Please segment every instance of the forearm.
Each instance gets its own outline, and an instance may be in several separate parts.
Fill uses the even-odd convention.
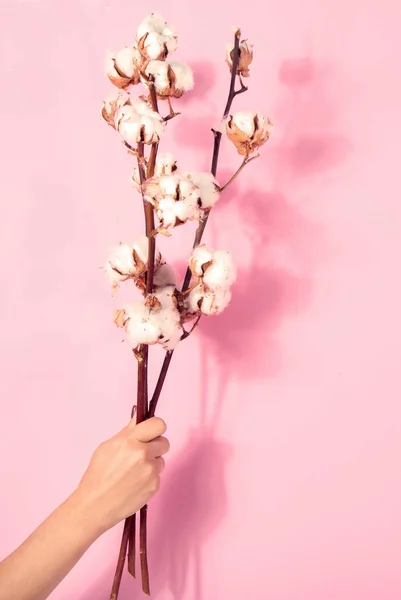
[[[0,564],[0,600],[44,600],[69,572],[90,546],[103,531],[98,527],[94,512],[84,499],[74,493],[42,523],[22,545]]]

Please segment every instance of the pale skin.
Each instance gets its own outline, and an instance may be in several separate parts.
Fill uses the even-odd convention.
[[[93,455],[89,465],[77,488],[66,501],[55,510],[30,536],[27,540],[0,564],[0,600],[45,600],[80,559],[85,552],[102,534],[127,517],[137,512],[157,492],[160,482],[160,475],[164,468],[164,455],[169,451],[169,442],[163,435],[166,430],[165,422],[158,418],[153,418],[137,425],[133,420],[120,432],[99,446]]]

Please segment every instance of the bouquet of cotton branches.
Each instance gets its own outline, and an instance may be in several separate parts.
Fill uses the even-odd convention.
[[[202,244],[203,234],[212,209],[224,190],[250,161],[260,156],[254,152],[268,140],[272,127],[270,120],[257,112],[240,112],[230,115],[233,98],[247,90],[242,78],[248,77],[253,55],[252,45],[241,39],[240,29],[234,31],[234,44],[227,49],[226,60],[231,73],[228,98],[219,130],[212,130],[214,138],[211,172],[182,172],[172,154],[158,152],[161,139],[168,122],[179,114],[174,111],[172,102],[194,87],[193,73],[188,65],[169,58],[177,47],[177,35],[161,16],[152,13],[138,26],[136,43],[108,56],[107,77],[119,89],[114,96],[104,102],[102,115],[106,122],[119,133],[125,146],[136,161],[131,180],[142,201],[145,219],[145,235],[139,236],[134,243],[121,243],[112,250],[106,264],[105,271],[114,292],[126,281],[132,281],[138,290],[137,297],[130,305],[114,310],[114,323],[123,330],[137,361],[138,379],[136,406],[136,420],[140,422],[154,415],[173,353],[179,342],[187,338],[203,316],[218,315],[229,304],[236,271],[229,252],[222,250],[214,250]],[[176,227],[192,221],[197,223],[192,251],[183,283],[178,285],[173,270],[157,250],[157,235],[171,236]],[[125,562],[127,558],[129,572],[135,577],[136,514],[126,520],[110,600],[117,600]],[[244,159],[229,181],[221,186],[216,177],[221,140],[225,133]],[[155,390],[149,402],[148,391],[148,357],[150,345],[160,345],[166,352]],[[140,511],[139,539],[142,586],[144,593],[150,594],[146,539],[147,506]],[[145,91],[141,96],[128,93],[141,83]],[[165,117],[159,107],[159,101],[168,105]]]

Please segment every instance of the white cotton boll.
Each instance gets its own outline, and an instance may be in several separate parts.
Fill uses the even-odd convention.
[[[193,184],[193,182],[185,178],[180,178],[179,186],[179,190],[180,198],[189,200],[197,206],[198,205],[198,201],[200,197],[200,191],[198,187]]]
[[[175,208],[176,200],[171,196],[163,196],[157,203],[157,207],[156,212],[161,224],[165,228],[174,227],[176,220],[176,213]]]
[[[176,89],[184,92],[193,89],[194,85],[194,78],[192,70],[187,64],[176,61],[169,61],[169,64],[173,71],[176,78],[175,85]]]
[[[236,112],[232,118],[232,123],[239,129],[251,138],[255,131],[255,112],[249,111],[243,111],[241,112]]]
[[[135,146],[138,142],[142,141],[141,138],[141,124],[140,119],[136,120],[123,120],[121,121],[118,129],[124,141],[131,146]]]
[[[195,276],[201,277],[204,272],[204,266],[210,263],[213,259],[213,251],[212,251],[204,245],[200,245],[195,248],[192,252],[191,256],[189,260],[189,264],[192,274]]]
[[[148,259],[149,253],[148,255],[149,243],[148,239],[145,235],[139,237],[134,243],[132,248],[135,253],[135,255],[143,264],[147,266]],[[160,264],[162,259],[160,251],[156,249],[155,254],[155,266],[157,269]]]
[[[175,197],[177,193],[177,189],[179,185],[181,180],[179,176],[174,174],[170,174],[172,175],[168,175],[160,177],[159,182],[160,194],[164,196],[165,195],[173,196]]]
[[[147,76],[151,75],[153,77],[156,90],[158,93],[162,92],[170,87],[169,72],[169,63],[165,61],[159,60],[151,60],[148,65],[145,72]]]
[[[204,294],[202,299],[201,310],[202,314],[208,316],[220,314],[228,305],[231,300],[232,295],[230,290],[223,290],[216,292],[208,292]]]
[[[212,291],[228,289],[235,281],[236,277],[236,270],[230,253],[226,251],[214,251],[212,262],[206,269],[203,276],[203,283]]]
[[[199,218],[199,209],[187,200],[175,201],[174,212],[176,217],[180,222],[184,223],[189,220],[193,220]]]
[[[107,280],[115,292],[118,288],[120,283],[126,280],[128,278],[114,269],[110,263],[111,262],[107,262],[104,268],[104,272]]]
[[[174,173],[177,169],[177,163],[174,157],[171,153],[159,153],[158,156],[155,167],[155,175],[158,176],[170,175]]]
[[[135,347],[140,344],[154,344],[158,342],[160,334],[160,326],[157,313],[152,313],[150,308],[146,307],[143,303],[137,302],[125,308],[126,318],[127,316],[125,327],[128,338],[133,347]]]
[[[140,99],[136,99],[131,101],[132,108],[141,116],[147,116],[147,117],[160,119],[160,115],[157,112],[153,111],[152,107],[144,100]]]
[[[180,321],[180,317],[178,311],[176,311],[177,314],[169,310],[162,310],[159,316],[159,320],[161,329],[161,335],[159,339],[159,342],[165,350],[174,350],[181,338],[183,331]]]
[[[176,39],[176,34],[173,28],[167,24],[166,25],[161,32],[161,34],[167,37]]]
[[[134,347],[140,344],[158,344],[162,345],[164,349],[169,350],[174,349],[181,337],[183,332],[180,320],[180,314],[177,308],[177,301],[175,297],[175,286],[168,285],[159,289],[155,294],[148,296],[144,303],[136,302],[125,308],[124,315],[124,324],[128,338]]]
[[[191,68],[186,64],[175,61],[155,60],[151,60],[146,69],[146,75],[153,77],[155,87],[157,93],[160,98],[171,97],[179,98],[187,91],[193,88],[194,82],[193,74]]]
[[[200,308],[202,303],[204,294],[202,293],[201,286],[199,285],[193,289],[186,297],[185,303],[185,307],[189,314],[194,314],[194,315],[200,312]]]
[[[130,97],[125,91],[119,91],[118,93],[108,97],[104,102],[101,113],[106,122],[112,127],[115,128],[115,120],[117,112],[125,105],[130,103]]]
[[[162,309],[158,314],[161,334],[160,337],[159,342],[166,350],[170,350],[174,349],[180,340],[183,332],[180,320],[180,314],[177,308],[177,303],[175,295],[175,286],[168,285],[158,291],[155,296],[160,302]]]
[[[142,262],[147,263],[148,259],[148,240],[147,236],[143,235],[145,236],[141,236],[134,242],[133,247],[133,249],[136,253]]]
[[[116,113],[115,124],[123,139],[130,145],[135,145],[140,137],[141,118],[137,111],[131,105],[125,105]]]
[[[218,183],[212,173],[204,172],[195,172],[191,173],[186,173],[186,177],[196,186],[199,188],[200,192],[201,208],[206,209],[213,207],[220,197],[220,188]]]
[[[150,108],[145,101],[136,101],[129,105],[123,107],[117,112],[115,121],[116,126],[123,138],[129,145],[133,146],[140,142],[149,144],[158,142],[164,130],[165,125],[161,116]]]
[[[248,111],[244,112],[239,112],[229,117],[225,122],[225,128],[227,137],[233,142],[237,149],[238,153],[244,156],[248,156],[269,140],[273,127],[273,125],[269,118],[255,112]]]
[[[137,141],[142,141],[147,144],[152,144],[158,142],[162,135],[164,130],[164,126],[162,122],[155,119],[153,117],[143,116],[141,119],[141,139]]]
[[[106,55],[105,72],[111,82],[119,88],[124,88],[131,84],[137,84],[139,81],[139,66],[141,57],[138,49],[126,47],[116,53],[110,52]]]
[[[107,264],[106,262],[105,272],[108,279],[112,285],[115,285],[136,273],[136,269],[133,257],[133,250],[131,246],[127,244],[121,244],[111,250]]]
[[[156,13],[151,13],[142,21],[138,27],[137,32],[137,38],[140,39],[146,34],[151,32],[155,32],[161,34],[166,27],[166,22],[164,18],[160,14]]]
[[[165,37],[161,35],[154,32],[150,32],[146,37],[146,38],[143,42],[143,51],[148,58],[152,60],[158,60],[167,57],[168,49]]]
[[[133,79],[137,74],[138,68],[141,58],[140,52],[137,48],[131,47],[126,47],[121,50],[115,55],[115,65],[119,71],[129,78]]]
[[[174,269],[168,264],[166,263],[159,266],[154,275],[153,283],[155,287],[175,286],[176,282],[176,274]]]

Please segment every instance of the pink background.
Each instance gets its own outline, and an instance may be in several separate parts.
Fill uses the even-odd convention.
[[[180,103],[185,115],[171,124],[163,149],[173,150],[185,169],[203,169],[209,166],[212,139],[209,131],[223,111],[229,79],[223,53],[236,23],[256,46],[250,92],[238,99],[237,108],[259,108],[276,122],[276,133],[258,161],[250,165],[213,214],[205,241],[233,251],[240,271],[231,308],[223,316],[203,323],[202,330],[177,351],[158,413],[168,421],[172,450],[161,493],[151,506],[150,554],[154,597],[163,600],[210,600],[251,598],[274,600],[400,599],[401,595],[401,395],[400,174],[400,3],[393,1],[283,0],[268,4],[253,0],[236,4],[214,0],[157,2],[149,9],[129,0],[2,0],[1,5],[1,257],[1,402],[0,407],[1,555],[8,553],[75,487],[95,446],[125,424],[134,397],[136,365],[111,322],[112,303],[100,269],[110,244],[133,238],[142,228],[141,209],[128,180],[133,162],[99,116],[100,103],[110,88],[103,76],[104,51],[131,42],[136,24],[151,8],[160,9],[179,30],[181,44],[177,58],[191,62],[198,82],[197,93]],[[99,541],[54,594],[54,600],[107,600],[120,532],[117,528]],[[188,253],[191,233],[182,231],[164,245],[170,260]],[[224,144],[220,172],[222,182],[239,162],[234,150]],[[138,586],[126,576],[121,600],[141,597]],[[162,353],[155,351],[154,370]]]

